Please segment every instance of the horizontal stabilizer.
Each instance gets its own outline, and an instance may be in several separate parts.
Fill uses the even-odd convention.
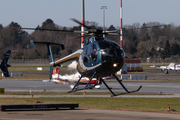
[[[33,40],[30,40],[31,47],[34,47],[34,44],[39,45],[49,45],[59,47],[60,46],[63,51],[65,48],[63,43],[59,43],[47,42],[33,42]]]
[[[34,47],[34,44],[39,45],[46,45],[48,49],[49,59],[49,61],[50,63],[54,61],[53,58],[51,48],[51,46],[61,47],[61,50],[64,50],[65,48],[63,43],[59,43],[47,42],[35,42],[32,40],[30,40],[31,47]],[[52,79],[53,65],[51,65],[50,68],[50,81]]]

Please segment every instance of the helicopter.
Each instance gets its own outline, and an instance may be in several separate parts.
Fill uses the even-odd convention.
[[[70,32],[79,33],[84,33],[86,38],[83,41],[83,48],[81,48],[71,54],[68,55],[56,61],[53,60],[52,52],[51,50],[51,46],[60,46],[62,50],[65,49],[64,45],[63,43],[59,44],[60,43],[44,42],[33,42],[33,40],[31,40],[31,45],[37,44],[42,45],[47,45],[49,55],[50,63],[50,79],[51,79],[53,67],[60,66],[64,63],[71,60],[76,60],[78,64],[77,65],[77,70],[81,75],[78,80],[75,84],[74,86],[68,93],[79,91],[79,90],[90,89],[94,88],[97,85],[103,83],[111,93],[111,97],[116,96],[134,92],[138,92],[142,87],[141,84],[137,90],[129,91],[124,85],[120,79],[116,76],[116,72],[120,70],[123,66],[125,62],[125,53],[122,47],[117,43],[111,40],[105,40],[103,36],[103,35],[110,34],[114,34],[118,32],[116,31],[104,31],[101,29],[92,29],[84,24],[75,19],[70,19],[72,20],[80,25],[81,25],[88,29],[88,31],[82,31],[62,30],[45,29],[35,28],[37,29],[31,28],[17,28],[15,29],[19,29],[40,30],[51,31]],[[116,94],[111,90],[113,89],[109,87],[103,77],[107,77],[105,76],[111,76],[115,78],[125,91],[124,93]],[[84,88],[78,88],[76,87],[80,84],[80,80],[84,77],[88,77],[89,79],[89,83],[88,81]],[[97,82],[92,86],[90,84],[93,78],[97,78]]]

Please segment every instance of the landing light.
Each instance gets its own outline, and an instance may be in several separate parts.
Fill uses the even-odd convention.
[[[100,52],[103,54],[105,54],[105,52],[103,51]]]
[[[113,67],[117,67],[117,64],[115,63],[114,62]]]

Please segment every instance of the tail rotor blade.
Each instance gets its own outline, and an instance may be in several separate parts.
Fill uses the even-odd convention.
[[[86,24],[83,24],[77,20],[73,18],[71,18],[71,20],[87,28],[88,29],[92,29],[90,27],[85,25]]]

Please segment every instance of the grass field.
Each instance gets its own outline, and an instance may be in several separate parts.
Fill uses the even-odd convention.
[[[50,71],[50,66],[12,66],[8,68],[9,72],[37,72],[37,70],[38,72],[37,67],[42,67],[42,71],[44,72],[45,71]],[[66,71],[67,69],[67,67],[60,67],[61,71]]]
[[[37,67],[42,67],[42,71],[49,71],[49,66],[12,66],[8,68],[9,72],[36,72],[37,71]]]
[[[49,71],[49,66],[12,66],[8,68],[9,72],[36,72],[37,71],[37,67],[42,67],[42,71]],[[148,66],[150,65],[142,65],[142,66],[144,70],[147,69],[155,69],[157,68],[152,68]],[[60,67],[61,71],[64,71],[68,69],[65,67]],[[161,66],[166,66],[169,64],[164,64]]]
[[[179,114],[180,114],[180,98],[122,98],[112,97],[114,98],[109,97],[105,98],[99,97],[96,98],[92,97],[55,97],[57,98],[51,97],[43,97],[41,98],[2,98],[0,99],[0,103],[32,103],[36,100],[37,100],[44,103],[63,102],[78,103],[80,108],[86,108],[103,109],[116,110],[135,111],[154,112],[174,113]],[[169,107],[171,108],[169,112],[167,109]]]
[[[13,72],[36,72],[32,74],[24,73],[22,77],[7,77],[7,78],[5,77],[0,78],[2,79],[49,79],[49,73],[45,74],[40,74],[37,72],[48,72],[50,71],[49,68],[50,70],[49,66],[12,66],[8,68],[8,69],[10,73]],[[67,67],[61,67],[60,70],[61,68],[61,72],[67,71],[68,70]],[[40,71],[37,70],[37,67],[42,67],[42,70]]]
[[[68,93],[66,92],[33,92],[30,94],[29,92],[5,92],[5,95],[25,95],[30,97],[28,98],[2,98],[0,99],[0,103],[32,103],[36,100],[37,100],[43,103],[65,102],[75,103],[79,103],[79,107],[82,108],[104,109],[115,110],[135,111],[154,112],[173,113],[180,114],[180,98],[129,98],[105,97],[57,97],[45,97],[35,98],[31,97],[31,94],[35,95],[65,95]],[[110,93],[108,92],[89,92],[85,94],[88,95],[110,95]],[[127,94],[130,95],[158,95],[160,94],[150,93],[135,93],[131,94]],[[77,95],[83,95],[83,92],[75,92],[70,94]],[[167,109],[169,107],[171,108],[169,112]]]
[[[142,65],[143,70],[152,69],[156,69],[158,68],[153,68],[149,67],[150,65]],[[170,64],[162,64],[159,66],[168,66]],[[154,64],[150,64],[152,65]]]
[[[37,65],[39,66],[12,66],[8,68],[9,72],[36,72],[37,71],[37,67],[42,67],[42,71],[49,71],[49,66],[45,66],[41,65],[43,66]],[[144,70],[147,69],[155,69],[157,68],[153,68],[149,67],[149,63],[148,65],[142,65],[142,67]],[[66,69],[68,68],[64,67],[59,68],[62,70],[60,71],[68,70]],[[161,64],[161,66],[166,66],[169,64]]]

